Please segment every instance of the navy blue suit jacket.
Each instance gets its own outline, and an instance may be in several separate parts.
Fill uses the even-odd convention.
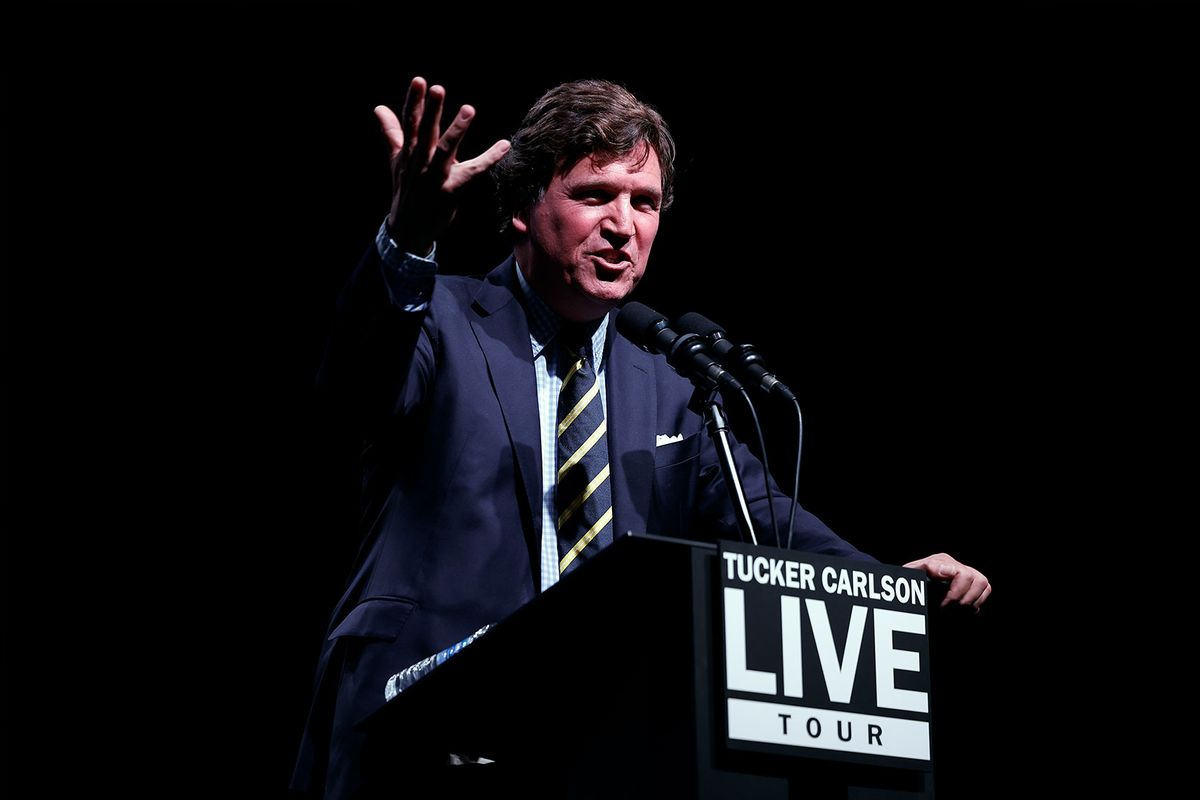
[[[388,304],[379,257],[372,246],[344,294],[320,382],[355,411],[366,441],[364,541],[353,577],[335,611],[318,665],[317,688],[293,783],[332,798],[348,797],[356,783],[360,739],[353,726],[383,705],[387,677],[511,613],[539,592],[542,481],[540,427],[529,329],[512,257],[482,279],[439,276],[426,313],[406,313]],[[616,333],[610,323],[605,365],[614,532],[638,531],[684,538],[740,538],[714,448],[698,415],[688,409],[693,387],[660,357],[646,353]],[[797,549],[869,559],[800,509],[792,545]],[[740,444],[735,453],[750,508],[761,530],[771,527],[761,463]],[[784,520],[791,502],[779,491],[774,499]],[[683,439],[656,447],[659,434]]]

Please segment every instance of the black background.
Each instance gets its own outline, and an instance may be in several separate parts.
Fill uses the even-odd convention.
[[[1148,516],[1172,490],[1156,483],[1145,501],[1133,494],[1158,460],[1121,449],[1156,433],[1174,388],[1149,388],[1183,322],[1194,143],[1190,123],[1193,13],[1183,7],[1062,4],[880,11],[817,7],[779,13],[685,12],[658,20],[639,6],[533,19],[523,6],[477,15],[458,5],[437,13],[327,5],[42,5],[37,13],[4,6],[6,514],[8,724],[14,775],[38,782],[40,795],[69,784],[178,796],[282,796],[300,733],[319,641],[353,553],[353,482],[341,443],[316,410],[311,385],[335,295],[387,211],[386,151],[371,108],[401,104],[409,77],[421,73],[479,111],[463,150],[471,156],[511,131],[541,92],[567,78],[618,79],[665,114],[680,147],[677,204],[666,216],[639,299],[670,316],[699,310],[758,348],[799,397],[806,416],[800,500],[845,537],[892,564],[942,549],[986,572],[997,588],[983,615],[938,615],[933,628],[935,743],[941,797],[1002,793],[1024,784],[1027,764],[1043,765],[1042,788],[1121,779],[1123,762],[1064,760],[1062,743],[1090,738],[1093,703],[1120,710],[1126,697],[1079,692],[1088,679],[1113,687],[1124,674],[1095,645],[1115,548],[1170,561]],[[505,255],[486,190],[472,196],[439,252],[446,272],[479,272]],[[788,463],[789,419],[767,414],[775,467]]]

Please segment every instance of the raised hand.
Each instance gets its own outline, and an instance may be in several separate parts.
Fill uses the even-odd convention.
[[[459,146],[475,114],[473,106],[463,104],[445,132],[440,131],[446,90],[440,85],[429,86],[422,76],[412,78],[400,118],[388,107],[381,105],[373,109],[389,144],[393,188],[391,208],[388,217],[388,229],[394,241],[407,252],[425,256],[451,223],[457,210],[457,193],[471,181],[497,163],[511,146],[508,140],[499,140],[481,154],[469,160],[459,161],[457,155]]]

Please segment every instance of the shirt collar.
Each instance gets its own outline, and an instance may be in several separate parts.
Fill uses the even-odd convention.
[[[535,359],[551,344],[555,336],[564,324],[563,318],[547,305],[534,291],[523,274],[518,263],[515,270],[526,310],[529,326],[532,352]],[[599,321],[592,335],[590,356],[593,363],[598,371],[605,351],[609,315],[605,314]]]

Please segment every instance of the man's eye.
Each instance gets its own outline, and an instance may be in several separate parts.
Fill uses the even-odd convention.
[[[659,201],[654,196],[642,196],[634,199],[635,205],[640,209],[654,211],[658,210],[659,206]]]

